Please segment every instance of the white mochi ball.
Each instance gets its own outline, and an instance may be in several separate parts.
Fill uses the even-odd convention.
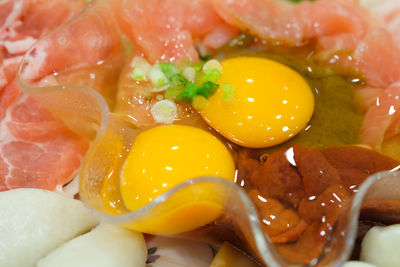
[[[17,189],[0,193],[0,267],[31,267],[36,266],[37,261],[53,250],[61,244],[79,235],[88,231],[97,225],[98,221],[80,201],[64,197],[54,192],[35,189]]]
[[[356,261],[348,261],[350,262],[346,262],[343,266],[344,267],[378,267],[376,266],[368,263]]]
[[[361,260],[381,267],[389,267],[400,266],[400,225],[393,225],[386,227],[374,227],[369,230],[364,238],[362,242],[361,251]]]
[[[112,267],[144,267],[147,256],[147,248],[142,234],[125,229],[116,225],[106,224],[101,224],[90,232],[80,236],[62,245],[47,256],[38,262],[38,267]]]

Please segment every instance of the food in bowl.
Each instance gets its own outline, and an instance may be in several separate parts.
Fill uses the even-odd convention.
[[[193,194],[171,191],[178,185],[188,185],[201,176],[214,176],[235,182],[253,202],[259,215],[259,226],[281,255],[289,262],[308,264],[320,262],[330,238],[339,238],[333,233],[357,192],[368,177],[376,172],[395,170],[398,166],[398,90],[400,53],[396,37],[395,14],[383,9],[390,3],[373,4],[383,8],[379,13],[356,2],[325,0],[296,3],[289,1],[225,1],[221,0],[188,2],[169,0],[160,4],[156,1],[95,1],[77,18],[40,40],[25,56],[20,68],[18,86],[33,96],[14,101],[4,124],[10,131],[4,134],[18,138],[5,145],[5,166],[18,168],[5,168],[4,189],[32,186],[53,190],[72,179],[83,155],[91,143],[80,172],[80,196],[98,210],[110,216],[137,214],[145,215],[146,208],[176,198],[187,206],[172,210],[168,218],[144,219],[127,227],[153,234],[168,226],[164,233],[180,233],[199,227],[212,227],[226,222],[226,204],[211,188],[198,190],[199,199],[192,199]],[[15,159],[21,152],[15,147],[26,148],[24,156],[31,162],[34,155],[49,156],[49,167],[39,164],[26,166]],[[45,125],[52,128],[51,143],[43,132],[26,131],[26,127],[45,118]],[[22,116],[32,106],[44,111],[33,118]],[[7,77],[6,88],[11,95],[18,91],[17,84]],[[388,206],[396,208],[396,203],[382,202],[375,212],[385,212]],[[247,248],[244,238],[234,244],[252,253],[255,248]],[[7,57],[18,57],[8,50]],[[47,170],[51,167],[53,171],[50,179]],[[10,122],[14,117],[16,125]]]

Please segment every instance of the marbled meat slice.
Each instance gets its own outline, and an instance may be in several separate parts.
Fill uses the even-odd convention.
[[[56,119],[36,101],[27,95],[22,93],[15,82],[16,71],[23,54],[43,35],[80,12],[88,4],[81,0],[66,0],[44,1],[15,0],[13,1],[2,1],[0,5],[0,191],[22,187],[32,187],[53,190],[58,185],[64,185],[74,177],[88,146],[88,142],[69,130],[62,122]]]

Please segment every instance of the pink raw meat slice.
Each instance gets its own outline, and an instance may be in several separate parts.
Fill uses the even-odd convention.
[[[27,7],[23,15],[23,24],[15,29],[23,36],[31,36],[35,38],[42,37],[43,33],[47,33],[79,13],[86,6],[88,1],[82,0],[38,0],[34,1],[30,0],[25,0]]]
[[[53,33],[40,41],[30,53],[26,56],[25,61],[28,65],[22,72],[22,78],[25,80],[36,80],[44,77],[54,71],[59,72],[59,71],[68,70],[72,68],[76,69],[82,67],[95,66],[98,61],[104,60],[107,55],[112,54],[113,49],[118,46],[120,39],[117,28],[109,14],[104,13],[86,15],[72,22],[59,31]]]
[[[280,0],[213,0],[214,5],[219,15],[223,18],[230,24],[234,25],[243,30],[248,31],[264,39],[272,39],[290,42],[296,45],[300,45],[307,40],[319,37],[346,34],[352,34],[360,38],[367,32],[368,25],[365,19],[365,14],[355,1],[341,0],[321,0],[313,2],[305,1],[299,4],[293,4],[288,1]]]
[[[156,0],[137,0],[133,1],[125,0],[117,0],[114,5],[115,15],[123,32],[137,45],[141,48],[146,58],[153,62],[160,60],[163,61],[173,61],[181,58],[188,57],[194,60],[199,59],[194,46],[193,38],[199,37],[203,37],[212,32],[215,28],[224,23],[214,10],[212,5],[211,0],[166,0],[162,1]],[[230,31],[227,35],[233,35]]]
[[[389,31],[396,42],[396,43],[400,45],[400,1],[386,0],[376,0],[374,1],[365,1],[364,6],[379,19],[380,19],[383,24],[385,29]]]
[[[63,185],[70,181],[74,176],[88,147],[88,142],[72,132],[61,122],[52,117],[51,114],[42,107],[32,98],[23,94],[19,96],[17,100],[11,101],[18,93],[18,89],[14,82],[4,90],[6,94],[0,98],[4,106],[11,103],[6,110],[0,123],[0,177],[4,177],[0,181],[0,190],[5,189],[10,189],[22,187],[30,187],[54,190],[57,185]]]
[[[230,25],[226,24],[220,24],[214,29],[203,39],[202,43],[208,47],[215,49],[221,48],[224,45],[239,34],[239,30],[236,28]]]
[[[372,146],[373,147],[379,147],[382,143],[384,139],[386,134],[393,136],[400,133],[398,125],[400,113],[400,85],[394,85],[383,91],[382,95],[379,95],[374,105],[370,107],[366,114],[363,126],[362,137],[363,142]],[[387,133],[388,129],[391,131]],[[390,126],[393,124],[394,122],[394,126]]]
[[[64,185],[74,177],[88,146],[88,142],[69,130],[62,122],[56,119],[38,103],[32,98],[20,92],[15,81],[16,69],[23,53],[41,36],[71,18],[86,6],[85,0],[59,0],[49,1],[15,0],[13,1],[4,1],[0,5],[0,80],[0,130],[0,191],[22,187],[30,187],[54,190],[57,185]]]
[[[4,30],[8,27],[11,34],[14,32],[19,33],[13,36],[31,36],[35,38],[38,38],[61,24],[80,12],[87,4],[87,1],[83,0],[54,0],[50,1],[46,0],[8,0],[0,2],[0,29]]]
[[[359,91],[362,97],[364,105],[368,108],[374,105],[376,105],[377,98],[384,92],[384,89],[380,88],[367,87],[360,90]]]
[[[386,88],[392,84],[400,80],[400,46],[395,43],[390,33],[383,29],[379,29],[369,34],[358,46],[355,52],[355,67],[360,70],[367,79],[369,84],[377,87]]]

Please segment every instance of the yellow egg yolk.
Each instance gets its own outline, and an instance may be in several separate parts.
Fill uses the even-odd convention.
[[[145,131],[139,134],[136,138],[124,164],[121,171],[120,186],[121,194],[126,207],[131,210],[136,210],[144,206],[163,193],[186,180],[201,176],[215,176],[229,180],[234,182],[235,172],[235,167],[231,154],[222,142],[211,134],[205,131],[194,127],[179,125],[169,125],[153,128]]]
[[[235,93],[233,98],[229,102],[225,99],[221,88],[209,99],[200,113],[211,127],[233,142],[239,145],[252,148],[258,148],[267,147],[279,144],[288,140],[305,128],[314,111],[314,97],[308,84],[298,73],[286,66],[268,59],[252,57],[238,57],[223,61],[221,64],[223,68],[219,83],[221,85],[228,83],[233,86]]]

